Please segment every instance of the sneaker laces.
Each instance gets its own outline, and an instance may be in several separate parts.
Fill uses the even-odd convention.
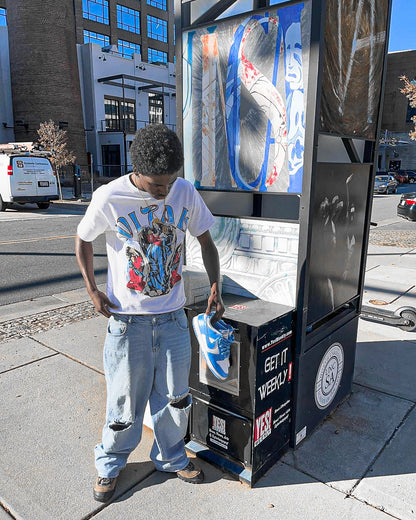
[[[98,484],[102,486],[105,486],[110,485],[113,479],[112,478],[104,477],[98,477]]]
[[[218,339],[218,343],[219,355],[220,359],[224,359],[230,356],[230,347],[234,340],[234,338],[226,337],[222,336]]]
[[[210,323],[221,335],[218,339],[218,343],[219,355],[220,359],[224,359],[230,356],[230,346],[234,341],[234,337],[233,333],[234,329],[232,327],[221,320],[219,320],[214,324]]]

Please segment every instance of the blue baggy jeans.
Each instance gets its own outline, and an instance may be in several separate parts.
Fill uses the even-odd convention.
[[[188,324],[184,309],[168,313],[149,315],[131,315],[115,314],[109,318],[107,333],[104,349],[104,363],[107,391],[106,421],[102,435],[102,443],[95,446],[95,462],[98,475],[102,477],[116,477],[125,466],[129,455],[141,440],[143,418],[147,402],[149,401],[153,425],[154,441],[150,456],[157,470],[174,472],[184,468],[188,463],[184,442],[191,403],[188,384],[191,356],[191,350]]]

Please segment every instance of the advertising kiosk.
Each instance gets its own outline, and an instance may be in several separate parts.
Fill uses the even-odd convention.
[[[238,330],[230,380],[220,385],[204,371],[195,336],[191,388],[194,398],[188,448],[226,467],[251,484],[268,468],[263,461],[276,458],[270,445],[274,444],[277,458],[289,446],[297,448],[351,391],[358,320],[361,306],[372,199],[391,6],[391,0],[348,0],[308,0],[288,2],[175,0],[177,103],[178,129],[185,151],[184,177],[194,184],[218,221],[211,231],[219,251],[226,304],[225,320]],[[288,365],[278,367],[292,372],[289,383],[272,392],[264,408],[259,390],[265,382],[267,357],[283,360],[282,350],[268,356],[262,351],[263,329],[270,338],[279,336],[279,326],[292,322],[292,335],[282,344]],[[203,267],[196,243],[188,236],[185,262],[190,269]],[[279,407],[289,400],[287,419],[273,437],[269,426],[279,423]],[[191,306],[187,309],[190,320],[201,308]],[[247,306],[247,312],[236,315],[234,305]]]

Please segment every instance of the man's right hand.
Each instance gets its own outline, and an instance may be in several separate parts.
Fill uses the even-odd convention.
[[[93,303],[96,310],[108,318],[114,313],[108,309],[117,309],[118,307],[111,302],[105,293],[98,290],[94,277],[93,258],[93,250],[92,243],[84,241],[77,235],[75,242],[75,251],[78,264],[82,275],[85,281],[88,293]]]
[[[108,318],[114,313],[108,309],[115,309],[118,307],[112,303],[109,299],[106,294],[99,290],[95,290],[89,294],[92,301],[96,310],[106,317]]]

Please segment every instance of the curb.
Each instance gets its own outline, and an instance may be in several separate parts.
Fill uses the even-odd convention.
[[[66,208],[81,207],[85,207],[89,205],[90,201],[89,199],[77,199],[71,200],[65,199],[61,201],[57,200],[53,201],[51,201],[51,204],[61,207]]]

